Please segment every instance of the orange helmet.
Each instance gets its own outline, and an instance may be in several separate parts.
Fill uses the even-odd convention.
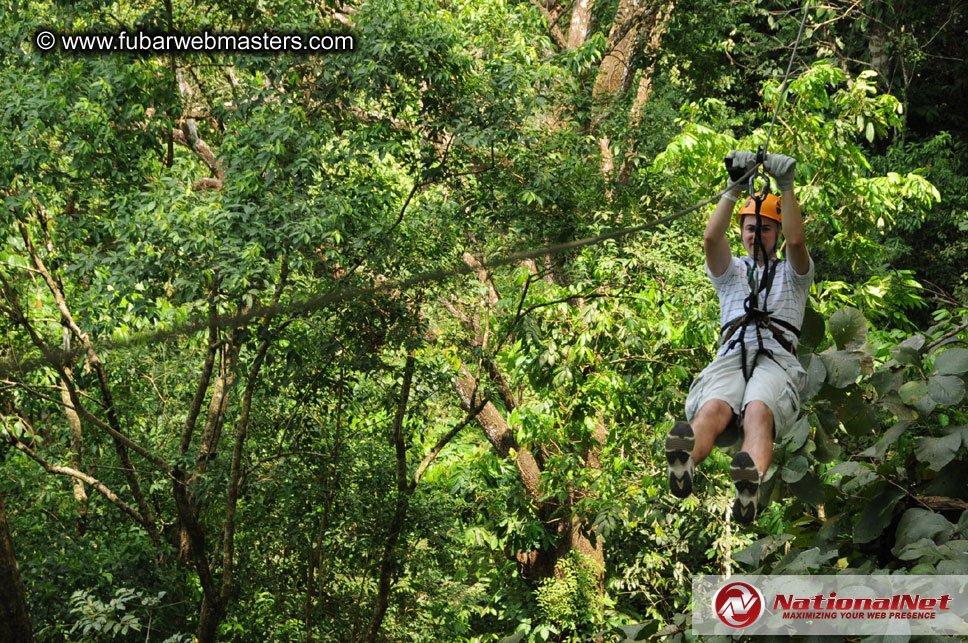
[[[781,207],[781,201],[775,194],[769,193],[762,202],[760,209],[760,216],[774,220],[782,224]],[[744,215],[756,215],[756,204],[752,197],[748,197],[737,214],[737,222],[742,226],[742,219]]]

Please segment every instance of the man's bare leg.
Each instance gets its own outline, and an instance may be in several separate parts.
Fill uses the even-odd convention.
[[[758,511],[758,495],[760,483],[771,462],[773,447],[773,414],[763,402],[753,401],[746,406],[743,425],[744,435],[742,450],[735,455],[730,466],[730,475],[736,487],[736,493],[732,513],[737,522],[749,523],[754,520]]]
[[[694,462],[697,464],[704,460],[710,453],[718,436],[722,434],[733,418],[733,412],[729,404],[721,400],[712,399],[706,402],[690,423],[695,437],[695,444],[691,454]]]
[[[700,410],[691,423],[678,422],[674,425],[666,439],[666,452],[670,489],[673,495],[684,498],[691,494],[695,464],[706,458],[709,454],[717,437],[723,432],[733,416],[732,410],[728,404],[719,400],[709,400]]]
[[[760,401],[752,401],[747,405],[744,415],[744,438],[741,450],[749,453],[759,473],[764,475],[772,460],[773,448],[773,414],[767,405]]]

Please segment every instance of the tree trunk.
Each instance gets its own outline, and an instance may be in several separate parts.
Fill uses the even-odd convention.
[[[403,427],[415,366],[415,355],[411,352],[407,358],[401,390],[393,425],[393,435],[396,457],[396,476],[397,496],[395,509],[385,544],[382,556],[377,596],[370,622],[363,640],[367,643],[375,643],[389,604],[389,595],[397,565],[396,550],[404,525],[410,498],[416,485],[410,483],[407,473],[407,464],[406,441],[403,434]]]
[[[24,590],[13,546],[2,496],[0,496],[0,643],[33,643],[32,633]]]

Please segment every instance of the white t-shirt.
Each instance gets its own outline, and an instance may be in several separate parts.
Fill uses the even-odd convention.
[[[804,275],[797,274],[786,258],[777,264],[774,278],[765,309],[769,311],[771,318],[781,320],[799,329],[803,321],[806,302],[814,275],[814,264],[811,257],[808,270]],[[751,290],[747,272],[754,262],[749,256],[739,257],[732,256],[728,267],[722,275],[714,278],[707,263],[706,270],[719,297],[720,307],[720,327],[744,314],[744,303]],[[760,328],[764,348],[785,355],[789,355],[774,338],[769,328]],[[745,340],[750,360],[758,347],[755,327],[751,325],[746,329]],[[741,349],[738,343],[730,350],[731,341],[723,343],[718,352],[718,357]],[[778,325],[786,339],[795,347],[799,338]],[[757,265],[755,273],[756,284],[763,278],[763,268]],[[762,298],[765,293],[760,293],[759,309],[764,309]],[[742,329],[738,329],[731,339],[736,339]]]

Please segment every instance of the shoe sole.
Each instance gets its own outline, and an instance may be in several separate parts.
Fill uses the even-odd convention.
[[[750,455],[741,451],[734,456],[730,468],[730,475],[736,488],[736,496],[733,506],[733,516],[737,522],[747,524],[753,522],[757,513],[758,496],[760,476]]]
[[[694,472],[694,465],[690,466],[691,462],[691,453],[695,444],[695,439],[691,425],[681,421],[676,423],[666,438],[665,448],[668,465],[668,474],[671,493],[677,497],[684,498],[692,493],[692,476]]]

